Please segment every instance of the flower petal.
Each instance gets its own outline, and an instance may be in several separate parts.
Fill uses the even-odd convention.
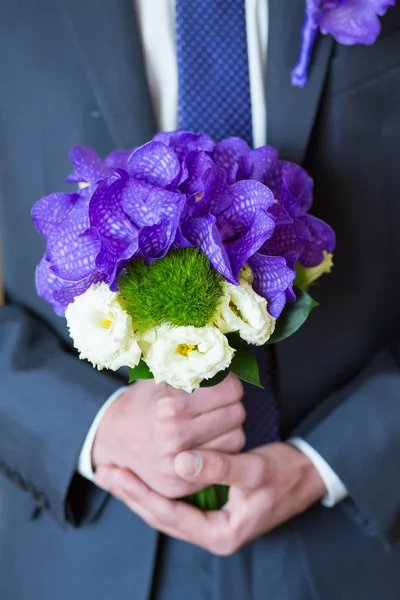
[[[79,200],[79,194],[77,193],[70,194],[60,193],[54,193],[40,199],[32,208],[32,218],[35,226],[38,232],[45,236],[47,236],[53,228],[56,225],[65,218]]]
[[[336,237],[334,232],[328,224],[321,220],[311,215],[305,215],[299,218],[308,227],[310,234],[310,240],[306,244],[304,249],[299,259],[300,263],[305,267],[314,267],[320,264],[324,259],[324,252],[332,253],[336,244]]]
[[[104,163],[106,166],[113,170],[116,169],[122,169],[127,171],[128,161],[130,156],[135,149],[129,150],[115,150],[112,152],[105,158]]]
[[[70,286],[65,286],[61,288],[54,293],[54,299],[64,306],[69,304],[73,301],[75,297],[80,295],[84,293],[93,283],[98,283],[104,280],[104,275],[96,271],[92,271],[89,276],[85,279],[74,284]]]
[[[76,146],[72,148],[70,155],[70,159],[75,171],[73,176],[68,177],[69,182],[85,181],[86,182],[95,183],[112,174],[112,172],[110,168],[106,166],[94,149],[89,147]]]
[[[138,235],[139,239],[137,256],[149,259],[158,259],[163,257],[167,252],[173,240],[171,238],[169,227],[163,222],[162,222],[141,228]]]
[[[283,225],[277,225],[271,237],[265,243],[262,247],[261,253],[272,256],[281,256],[287,259],[292,257],[293,263],[299,258],[305,247],[306,243],[310,241],[311,235],[307,226],[299,219],[295,219],[292,223]]]
[[[272,297],[268,303],[268,311],[276,320],[280,316],[286,304],[287,300],[286,294],[282,292],[279,292]]]
[[[36,287],[38,295],[53,306],[53,308],[57,315],[62,316],[64,315],[67,304],[63,304],[57,301],[54,297],[54,293],[60,289],[65,283],[63,280],[56,276],[54,272],[50,269],[50,263],[43,257],[37,266],[35,275]]]
[[[214,164],[209,155],[202,151],[189,151],[184,160],[184,164],[187,171],[187,177],[179,186],[179,190],[186,194],[197,194],[203,191],[204,187],[203,179],[208,171],[213,168]]]
[[[137,229],[123,210],[123,192],[128,182],[128,177],[124,171],[115,176],[109,178],[100,183],[90,202],[89,212],[91,229],[84,235],[94,242],[97,238],[99,249],[96,259],[96,266],[99,271],[107,274],[109,283],[113,285],[119,264],[131,258],[138,249],[138,234]]]
[[[159,132],[153,137],[153,141],[158,141],[172,148],[176,153],[182,163],[189,151],[199,151],[212,152],[215,146],[215,142],[208,136],[202,133],[195,133],[181,130],[170,132]]]
[[[85,199],[80,198],[66,218],[65,218],[51,230],[48,236],[46,258],[51,264],[51,268],[57,276],[68,281],[78,281],[88,276],[95,265],[95,259],[100,247],[98,242],[89,237],[81,236],[89,227],[88,207]]]
[[[268,208],[274,204],[274,197],[270,189],[258,181],[249,180],[247,181],[240,181],[233,185],[229,189],[233,196],[232,203],[225,211],[218,215],[218,227],[225,242],[235,241],[238,237],[245,235],[253,224],[256,215],[262,210],[267,211]]]
[[[208,215],[202,217],[194,218],[187,221],[182,227],[182,233],[184,237],[201,251],[206,254],[214,268],[226,279],[233,284],[237,284],[238,280],[233,274],[229,259],[219,234],[216,224],[216,218],[212,215]]]
[[[266,145],[252,151],[249,156],[250,172],[250,178],[263,182],[274,192],[274,188],[280,184],[281,169],[279,163],[277,150],[271,146]]]
[[[98,186],[90,201],[89,210],[90,226],[96,228],[100,235],[110,239],[119,241],[127,244],[131,243],[136,236],[136,229],[129,218],[123,210],[123,194],[128,182],[128,178],[126,173],[121,176],[116,176],[110,177],[101,182]]]
[[[284,294],[295,278],[295,272],[287,266],[285,258],[273,256],[266,256],[256,253],[247,261],[252,270],[254,278],[253,283],[253,287],[255,291],[266,299],[268,304],[267,307],[269,312],[274,318],[278,318],[285,304],[282,299]]]
[[[174,187],[178,184],[181,177],[181,167],[176,154],[173,150],[164,144],[157,141],[152,141],[136,149],[130,156],[128,160],[128,170],[129,174],[148,183],[161,187]]]
[[[174,192],[159,188],[138,180],[130,178],[122,193],[122,206],[125,213],[139,230],[138,247],[138,255],[150,259],[159,258],[165,254],[173,242],[182,219],[186,199],[184,195],[178,192]]]
[[[269,207],[268,211],[273,217],[277,226],[291,224],[293,220],[286,209],[279,203],[276,203]]]
[[[296,217],[307,212],[310,208],[312,203],[313,185],[313,181],[303,168],[293,163],[285,162],[282,165],[282,185],[280,195],[280,202],[287,210],[292,217]]]
[[[235,199],[231,187],[227,185],[225,172],[213,162],[210,167],[203,176],[203,189],[202,196],[198,201],[194,202],[191,208],[191,212],[192,216],[204,216],[210,213],[216,216],[220,215],[230,208]]]
[[[114,288],[114,283],[119,271],[123,268],[128,260],[132,258],[137,251],[138,247],[138,234],[136,230],[130,242],[108,238],[99,234],[98,230],[94,227],[85,232],[84,236],[92,239],[94,244],[97,240],[99,249],[96,256],[95,263],[96,268],[100,273],[104,274],[104,280],[108,282],[111,288]]]
[[[140,227],[149,226],[159,222],[161,218],[169,220],[174,219],[176,214],[182,212],[186,197],[178,192],[174,192],[159,188],[134,178],[129,178],[121,191],[121,202],[122,208],[125,214],[136,227]]]
[[[241,177],[247,179],[249,175],[248,158],[252,152],[251,149],[243,139],[236,137],[230,137],[232,138],[227,138],[216,144],[213,154],[213,159],[217,165],[221,167],[226,172],[228,184],[233,184],[236,180],[237,171],[239,166],[239,162],[244,162],[247,167],[241,166],[244,171]]]
[[[273,218],[264,210],[259,210],[255,216],[253,222],[245,234],[239,239],[225,245],[226,250],[231,262],[233,274],[237,276],[241,268],[250,257],[257,252],[264,243],[273,233],[275,225]]]
[[[322,33],[325,34],[330,33],[340,43],[346,45],[351,45],[356,43],[367,44],[371,44],[375,42],[380,32],[381,26],[377,15],[382,16],[386,11],[388,7],[394,5],[394,0],[349,0],[346,2],[332,2],[322,6],[321,10],[316,19]]]

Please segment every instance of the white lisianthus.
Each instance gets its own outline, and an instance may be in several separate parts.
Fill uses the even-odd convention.
[[[297,276],[296,281],[296,285],[302,289],[307,289],[317,280],[326,273],[331,273],[333,266],[333,254],[328,252],[324,250],[323,253],[324,258],[322,262],[318,265],[314,267],[304,267],[299,263],[296,264],[296,272]]]
[[[240,270],[239,275],[239,281],[242,282],[244,281],[250,284],[252,284],[254,279],[253,273],[250,267],[246,264],[244,264]]]
[[[189,393],[198,388],[203,380],[212,378],[220,371],[225,370],[230,364],[235,350],[229,346],[227,338],[215,327],[211,325],[203,327],[172,327],[168,325],[162,325],[150,331],[144,335],[140,344],[144,352],[144,359],[154,376],[156,383],[165,382],[176,388],[182,389]]]
[[[239,275],[240,285],[236,286],[224,281],[223,285],[225,294],[219,306],[218,313],[213,323],[224,333],[228,333],[237,331],[242,339],[253,345],[262,345],[266,343],[274,331],[276,320],[268,313],[266,300],[255,292],[249,282]]]
[[[65,314],[70,334],[79,353],[81,359],[86,359],[100,370],[106,368],[114,371],[124,366],[133,368],[139,363],[141,356],[141,351],[133,331],[131,318],[124,310],[118,301],[116,292],[112,292],[106,284],[103,282],[98,284],[94,284],[83,294],[76,297],[72,303],[68,306]]]

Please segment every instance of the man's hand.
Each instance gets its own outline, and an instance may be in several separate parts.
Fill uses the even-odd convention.
[[[123,501],[151,526],[171,536],[200,546],[217,555],[229,555],[260,535],[264,534],[305,510],[325,495],[326,489],[319,475],[308,458],[295,448],[283,443],[274,443],[245,454],[231,456],[211,451],[185,452],[178,455],[175,460],[176,471],[179,476],[194,483],[203,485],[219,483],[231,486],[228,502],[222,510],[203,513],[199,510],[182,502],[166,499],[149,488],[129,471],[117,469],[101,469],[97,475],[102,484]]]
[[[200,389],[191,395],[173,388],[165,384],[155,385],[154,381],[140,381],[133,385],[111,405],[104,415],[97,433],[92,452],[93,465],[95,470],[101,466],[111,465],[129,469],[154,490],[170,498],[183,497],[204,487],[201,481],[192,483],[181,478],[174,468],[174,459],[181,451],[202,448],[230,453],[235,453],[241,450],[245,442],[242,425],[246,415],[241,401],[243,390],[240,382],[234,375],[229,375],[223,382],[215,387]]]

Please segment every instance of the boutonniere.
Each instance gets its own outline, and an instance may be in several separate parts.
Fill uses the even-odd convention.
[[[302,87],[306,84],[308,76],[308,70],[315,41],[319,31],[323,34],[331,34],[338,43],[346,45],[361,44],[374,44],[380,32],[380,22],[378,17],[383,16],[389,7],[395,5],[395,0],[306,0],[305,19],[301,36],[301,45],[299,57],[291,75],[292,86]]]

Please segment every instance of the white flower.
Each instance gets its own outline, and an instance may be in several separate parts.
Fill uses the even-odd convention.
[[[74,342],[74,346],[79,350],[81,359],[86,359],[100,370],[104,368],[116,370],[123,366],[134,367],[139,363],[141,356],[141,350],[134,335],[131,318],[123,309],[117,299],[117,293],[110,291],[109,287],[104,283],[94,284],[83,294],[76,297],[72,303],[68,306],[65,314],[70,334]]]
[[[302,289],[307,289],[318,279],[325,273],[331,273],[333,266],[333,254],[328,252],[324,250],[323,253],[324,258],[322,262],[318,265],[314,267],[304,267],[299,263],[297,263],[296,268],[297,279],[296,280],[296,285]]]
[[[154,376],[156,383],[165,382],[176,388],[182,389],[190,393],[201,385],[202,379],[210,379],[220,371],[224,370],[230,365],[234,351],[229,345],[227,338],[215,327],[211,325],[203,327],[172,327],[168,325],[163,325],[150,331],[144,335],[140,344],[144,352],[144,359]]]
[[[246,264],[244,264],[240,270],[239,275],[239,281],[241,282],[245,281],[250,284],[252,284],[254,279],[253,273],[250,267]]]
[[[238,332],[241,338],[251,344],[258,345],[262,345],[266,343],[274,331],[276,321],[267,311],[267,304],[266,300],[255,292],[249,282],[239,275],[240,285],[236,286],[224,281],[223,285],[225,294],[219,306],[218,313],[213,323],[224,333]]]

